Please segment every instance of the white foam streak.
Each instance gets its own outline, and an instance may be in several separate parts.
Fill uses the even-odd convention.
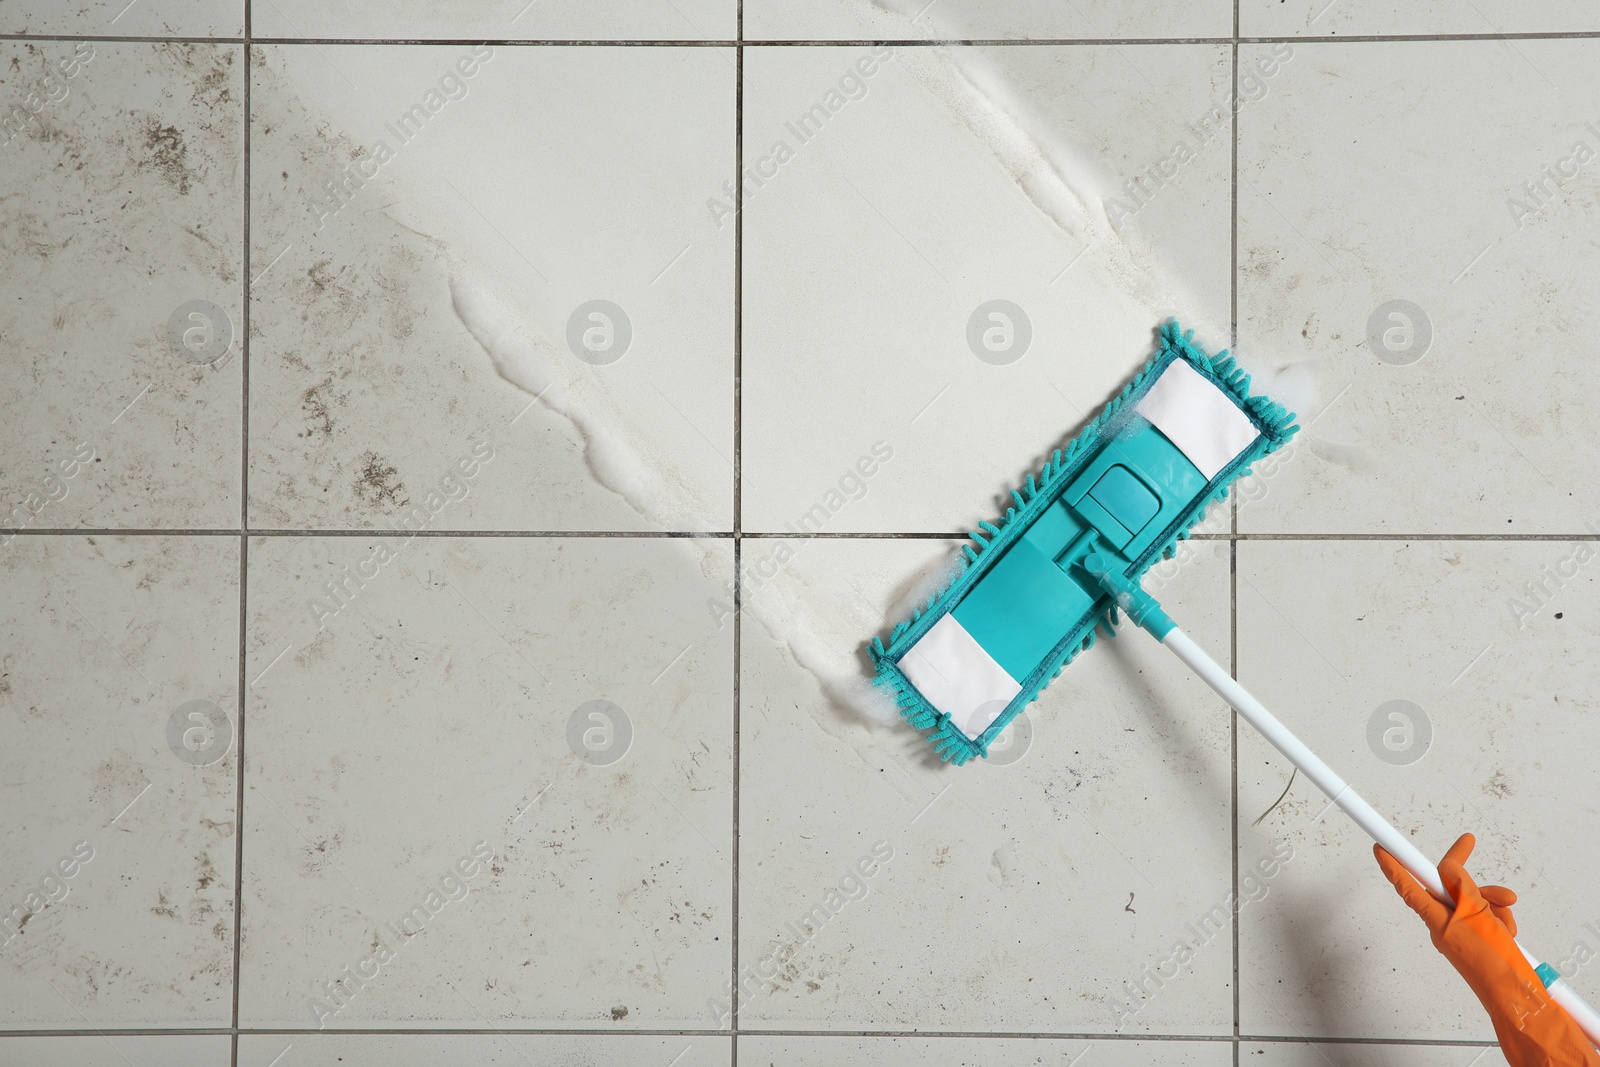
[[[488,291],[459,269],[451,273],[450,284],[453,306],[459,319],[488,355],[497,373],[506,381],[567,419],[582,438],[586,464],[597,482],[620,497],[647,520],[669,529],[690,528],[688,509],[674,503],[666,490],[666,478],[648,465],[635,448],[614,430],[615,423],[596,412],[592,404],[575,393],[547,344],[519,328],[511,313]]]

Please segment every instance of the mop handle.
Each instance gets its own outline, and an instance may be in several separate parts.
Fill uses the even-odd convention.
[[[1233,708],[1379,844],[1394,857],[1437,899],[1453,908],[1454,902],[1446,891],[1434,864],[1277,718],[1180,629],[1173,625],[1164,635],[1155,633],[1158,627],[1145,627]],[[1519,943],[1517,947],[1546,984],[1549,996],[1569,1014],[1588,1038],[1600,1047],[1600,1015],[1555,973]]]
[[[1439,901],[1453,908],[1455,903],[1444,888],[1436,866],[1209,655],[1177,627],[1158,602],[1133,579],[1123,574],[1108,557],[1093,551],[1079,563],[1136,625],[1140,626],[1168,648],[1378,843],[1404,866]],[[1518,942],[1516,946],[1544,984],[1552,999],[1567,1012],[1591,1042],[1600,1047],[1600,1015],[1563,981],[1555,968],[1541,962]]]

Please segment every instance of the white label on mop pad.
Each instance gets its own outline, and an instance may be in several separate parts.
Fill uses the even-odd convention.
[[[1209,380],[1184,361],[1173,359],[1134,409],[1181,450],[1208,481],[1255,441],[1260,434],[1242,410]]]
[[[899,660],[900,669],[935,709],[951,716],[952,723],[970,738],[975,738],[994,721],[1020,691],[1020,687],[965,629],[952,614],[941,618]]]

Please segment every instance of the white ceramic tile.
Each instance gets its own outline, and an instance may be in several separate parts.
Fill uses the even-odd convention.
[[[1203,946],[1151,1002],[1135,1009],[1123,986],[1168,957],[1190,922],[1228,897],[1229,887],[1229,721],[1216,700],[1141,632],[1129,632],[1076,661],[1030,710],[1032,746],[1012,764],[941,765],[920,733],[899,722],[876,726],[825,694],[818,681],[861,674],[860,640],[887,627],[890,605],[954,547],[945,541],[805,541],[777,576],[746,592],[741,648],[740,964],[748,994],[738,1016],[742,1028],[1228,1034],[1232,1028],[1231,937],[1225,930]],[[1226,655],[1228,557],[1224,542],[1205,542],[1164,588],[1172,610],[1208,645]],[[763,567],[753,541],[745,541],[746,569]],[[836,908],[827,899],[837,885],[853,899]],[[804,922],[814,905],[831,917]]]
[[[429,40],[672,40],[676,41],[733,40],[737,35],[738,12],[736,0],[628,0],[600,5],[577,0],[503,0],[446,9],[420,0],[356,0],[331,6],[310,0],[271,0],[253,4],[253,34],[264,37]]]
[[[1421,1045],[1282,1042],[1263,1043],[1243,1042],[1240,1046],[1240,1063],[1256,1067],[1501,1067],[1507,1062],[1497,1047],[1453,1046],[1425,1046]]]
[[[0,687],[7,742],[0,763],[0,855],[6,856],[0,897],[0,1028],[25,1030],[228,1025],[232,996],[236,767],[231,735],[237,721],[238,545],[237,538],[65,537],[16,536],[0,554],[0,646],[5,648]],[[210,739],[194,734],[196,757],[185,761],[169,743],[169,724],[189,701],[211,701],[228,719]]]
[[[227,1067],[231,1061],[231,1039],[226,1035],[186,1036],[133,1036],[120,1034],[113,1036],[8,1037],[0,1040],[0,1059],[11,1067]]]
[[[8,3],[0,14],[0,33],[17,34],[165,37],[241,37],[244,29],[244,0],[73,0],[69,3],[49,0],[24,0],[20,3]]]
[[[1590,346],[1600,307],[1589,279],[1600,259],[1593,236],[1600,213],[1600,173],[1590,161],[1536,214],[1514,218],[1510,201],[1529,199],[1520,187],[1577,154],[1600,155],[1600,114],[1593,105],[1600,82],[1600,49],[1593,40],[1304,44],[1264,100],[1240,114],[1239,275],[1240,348],[1261,365],[1303,364],[1319,386],[1305,440],[1274,493],[1240,519],[1242,531],[1523,534],[1580,531],[1594,516],[1582,502],[1595,491]],[[1374,325],[1379,347],[1404,366],[1380,359],[1368,338]],[[1252,61],[1267,46],[1245,46],[1240,62]],[[1419,311],[1385,309],[1395,300],[1408,301]]]
[[[240,367],[238,341],[221,353],[221,330],[237,335],[240,322],[242,53],[229,45],[12,41],[0,50],[6,112],[0,118],[4,154],[0,243],[7,251],[0,272],[7,298],[0,316],[11,372],[0,405],[0,453],[9,525],[171,528],[237,527],[239,519]],[[195,364],[169,341],[169,329],[189,301],[205,301],[228,320],[209,341],[219,349],[216,366]],[[44,479],[75,453],[101,460],[62,485]]]
[[[1016,482],[1096,411],[1151,354],[1157,322],[1176,313],[1216,347],[1226,346],[1229,154],[1225,110],[1211,144],[1194,141],[1193,159],[1124,228],[1127,241],[1094,238],[1058,206],[1068,193],[1053,177],[1019,186],[1005,166],[1027,156],[1016,138],[1034,136],[1064,160],[1077,150],[1110,158],[1102,180],[1123,181],[1167,156],[1229,85],[1228,51],[1220,46],[1045,47],[948,50],[884,46],[746,49],[745,158],[751,173],[743,220],[742,504],[744,529],[781,531],[821,503],[829,504],[825,531],[963,531],[993,512],[1000,487]],[[968,340],[969,322],[987,301],[1011,301],[1030,325],[1031,339],[1019,359],[999,365],[979,359]],[[1130,275],[1154,256],[1173,266],[1168,292],[1148,300],[1130,295]],[[827,501],[877,443],[893,457],[843,506]],[[1035,134],[975,104],[965,76],[996,79],[994,92]],[[803,130],[796,124],[838,104],[831,119]]]
[[[1186,4],[1150,0],[1121,4],[1092,0],[1061,5],[1040,1],[998,3],[986,0],[952,0],[934,5],[922,0],[834,0],[790,5],[777,0],[746,0],[743,8],[746,40],[861,39],[917,40],[922,39],[1081,39],[1226,37],[1232,34],[1233,12],[1230,4],[1217,0]]]
[[[1537,4],[1520,4],[1510,0],[1423,0],[1417,3],[1391,4],[1366,0],[1241,0],[1239,11],[1240,31],[1245,36],[1319,36],[1547,33],[1594,31],[1600,24],[1594,5],[1583,0],[1558,0]]]
[[[393,528],[480,433],[492,441],[498,457],[479,491],[432,519],[433,529],[731,529],[733,489],[733,237],[705,225],[705,199],[731,177],[735,151],[735,70],[730,49],[440,46],[263,47],[255,69],[252,206],[251,517],[255,528]],[[451,281],[465,278],[503,304],[504,334],[547,360],[556,388],[512,386],[459,317]],[[620,319],[608,342],[623,355],[604,366],[581,361],[568,344],[570,322],[586,329],[584,305],[599,298],[619,306],[632,334],[624,351]],[[424,116],[435,102],[439,108],[420,128],[398,126],[414,104]],[[602,485],[590,468],[627,472]]]
[[[620,1067],[726,1067],[731,1061],[731,1039],[705,1036],[683,1037],[632,1035],[394,1035],[305,1034],[289,1036],[241,1035],[238,1067],[388,1067],[392,1065],[467,1063],[514,1067],[603,1063]],[[275,1062],[287,1049],[290,1054]]]
[[[345,538],[261,538],[250,545],[250,720],[240,1013],[246,1025],[491,1028],[507,1025],[631,1029],[699,1025],[701,991],[729,972],[731,960],[731,630],[718,632],[705,604],[731,579],[731,543],[696,539],[418,538],[410,543]],[[568,742],[574,716],[590,746],[622,757],[605,765],[580,764]],[[347,968],[366,979],[322,1014],[313,1003]],[[604,699],[623,709],[611,735],[581,707]],[[323,582],[349,582],[336,615]],[[422,918],[395,932],[413,905],[425,908]],[[474,847],[494,852],[485,864],[470,860]]]
[[[984,1038],[891,1038],[816,1036],[772,1036],[752,1035],[740,1037],[740,1054],[770,1067],[832,1067],[836,1065],[873,1065],[877,1067],[1025,1067],[1047,1064],[1069,1067],[1082,1059],[1085,1067],[1090,1063],[1115,1067],[1222,1067],[1232,1063],[1232,1042],[1162,1042]]]
[[[1574,987],[1591,999],[1600,991],[1593,967],[1570,962],[1580,941],[1591,954],[1600,946],[1600,865],[1573,835],[1600,816],[1600,776],[1589,757],[1597,743],[1593,664],[1600,649],[1600,601],[1594,583],[1594,561],[1564,542],[1246,542],[1240,543],[1238,633],[1240,678],[1320,755],[1435,860],[1465,830],[1476,834],[1479,846],[1467,868],[1482,881],[1508,884],[1523,897],[1516,910],[1524,944],[1570,975]],[[1493,1040],[1478,1001],[1428,941],[1427,931],[1381,876],[1364,835],[1335,810],[1301,776],[1280,806],[1257,828],[1250,821],[1270,807],[1290,776],[1284,762],[1253,733],[1242,733],[1239,758],[1241,848],[1266,835],[1288,835],[1298,849],[1277,889],[1241,922],[1242,1025],[1249,1034]],[[1541,605],[1528,597],[1527,585],[1544,581],[1552,592]]]

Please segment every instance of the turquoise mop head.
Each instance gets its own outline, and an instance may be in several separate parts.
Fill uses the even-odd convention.
[[[1117,622],[1117,605],[1083,564],[1094,553],[1096,568],[1110,564],[1134,584],[1153,563],[1172,554],[1213,501],[1224,499],[1232,482],[1250,473],[1250,463],[1284,445],[1297,430],[1293,414],[1264,395],[1250,395],[1250,379],[1224,351],[1210,357],[1172,320],[1161,326],[1159,351],[1086,429],[1011,494],[1015,503],[998,523],[983,522],[964,551],[964,566],[949,585],[911,618],[896,625],[887,643],[875,637],[870,646],[879,684],[893,689],[903,717],[928,735],[943,759],[959,764],[986,753],[991,742],[1077,655],[1094,644],[1097,628],[1111,635]]]

